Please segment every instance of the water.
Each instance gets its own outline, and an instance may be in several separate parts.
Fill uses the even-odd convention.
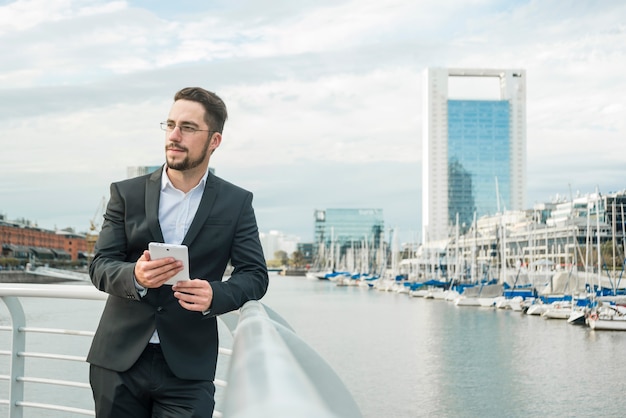
[[[312,345],[335,369],[353,394],[365,417],[583,417],[592,416],[615,417],[626,415],[626,364],[623,360],[626,343],[626,332],[594,331],[586,327],[571,325],[562,320],[546,320],[541,317],[522,315],[518,312],[471,307],[458,307],[447,301],[413,298],[407,295],[354,287],[337,287],[332,282],[312,281],[301,277],[272,277],[271,290],[263,301],[284,316],[302,337]]]
[[[271,275],[270,289],[263,301],[283,316],[306,341],[335,369],[355,398],[365,417],[551,417],[624,416],[626,409],[626,384],[622,382],[626,372],[623,356],[626,339],[626,332],[593,331],[585,327],[570,325],[561,320],[546,320],[540,317],[522,315],[517,312],[470,307],[457,307],[449,302],[409,297],[405,294],[390,293],[356,287],[338,287],[329,282]],[[102,307],[101,302],[66,302],[55,300],[24,299],[28,319],[38,326],[58,326],[88,329],[95,327]],[[28,335],[29,351],[44,351],[54,345],[53,336]],[[66,347],[71,354],[85,355],[88,345],[87,339],[77,337]],[[25,417],[62,416],[55,413],[26,409]],[[76,373],[86,380],[86,369],[75,370],[63,362],[64,374]],[[41,362],[37,367],[52,375],[58,366]],[[0,324],[8,324],[5,307],[0,304]],[[79,407],[85,407],[79,400],[91,394],[83,390],[77,397]],[[8,373],[1,356],[0,374]],[[0,416],[6,416],[6,407],[0,405]],[[0,340],[0,350],[6,349],[5,341]],[[55,398],[53,393],[43,393],[46,397]],[[0,397],[6,397],[4,390],[0,390]]]

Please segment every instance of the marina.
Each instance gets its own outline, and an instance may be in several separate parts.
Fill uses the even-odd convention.
[[[626,330],[622,306],[626,304],[626,278],[624,272],[626,245],[625,191],[603,194],[597,192],[539,204],[526,211],[510,211],[474,219],[470,225],[456,223],[451,229],[448,239],[428,242],[399,250],[392,236],[390,247],[385,253],[356,255],[353,248],[346,248],[342,251],[333,250],[330,264],[320,271],[307,273],[307,278],[329,280],[339,286],[364,286],[383,291],[394,291],[428,299],[444,299],[460,306],[512,309],[540,315],[545,318],[566,320],[570,323],[593,326],[597,329]],[[384,260],[362,270],[355,270],[354,259]]]
[[[442,299],[411,297],[406,293],[386,292],[363,286],[338,286],[330,280],[310,280],[305,277],[283,276],[272,272],[269,291],[261,302],[281,315],[305,342],[328,363],[345,384],[364,417],[420,417],[435,416],[458,417],[494,416],[531,417],[562,416],[622,416],[626,407],[621,384],[602,384],[617,379],[626,372],[626,366],[619,361],[626,338],[626,333],[596,330],[507,309],[461,307]],[[97,322],[99,311],[84,304],[70,305],[62,301],[29,301],[26,307],[30,317],[40,325],[54,326],[70,319],[79,328],[89,328]],[[71,367],[63,373],[86,377],[85,371]],[[84,355],[88,343],[73,344],[71,348]],[[55,399],[53,390],[43,386],[41,397]],[[67,417],[68,414],[52,413],[25,416]],[[37,348],[50,343],[33,335]],[[82,392],[88,406],[90,394]],[[6,325],[6,316],[2,312],[2,325]]]

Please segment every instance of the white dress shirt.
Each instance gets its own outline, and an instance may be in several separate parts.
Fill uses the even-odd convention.
[[[203,193],[208,175],[208,168],[203,177],[195,187],[186,193],[176,188],[172,183],[167,174],[167,166],[164,165],[161,183],[159,206],[158,215],[160,225],[165,243],[172,244],[181,244],[194,218],[199,206]],[[157,344],[160,342],[156,328],[149,342]],[[139,293],[143,296],[147,291],[145,290]]]

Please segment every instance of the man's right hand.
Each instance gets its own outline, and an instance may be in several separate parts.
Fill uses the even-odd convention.
[[[135,278],[138,284],[145,288],[158,288],[183,269],[183,262],[172,257],[151,260],[149,250],[144,250],[143,254],[136,262],[134,270]]]

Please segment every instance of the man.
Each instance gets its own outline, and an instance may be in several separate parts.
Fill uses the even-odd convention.
[[[185,88],[176,93],[167,121],[160,124],[166,132],[165,142],[166,164],[156,173],[111,184],[110,196],[89,274],[94,285],[109,295],[87,359],[90,364],[90,379],[98,418],[176,417],[211,417],[214,409],[214,381],[218,349],[218,340],[216,316],[239,308],[247,301],[260,299],[267,290],[268,276],[252,204],[252,194],[209,173],[208,169],[210,157],[220,144],[227,113],[224,102],[215,94],[200,88]],[[163,284],[182,269],[182,263],[172,258],[152,259],[147,249],[150,241],[188,245],[190,279],[171,286]],[[230,260],[234,269],[228,281],[221,280]]]

